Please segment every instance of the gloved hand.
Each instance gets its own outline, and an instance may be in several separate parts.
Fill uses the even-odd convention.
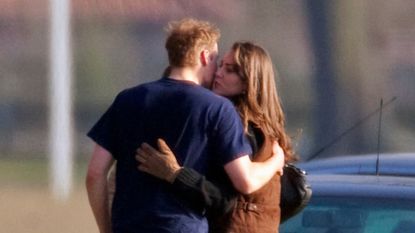
[[[173,183],[181,167],[178,163],[174,154],[166,143],[163,139],[158,139],[157,141],[158,147],[158,151],[147,143],[143,143],[140,148],[137,149],[136,154],[136,160],[141,163],[137,166],[139,170],[145,172],[154,176],[161,179],[168,181],[169,183]]]

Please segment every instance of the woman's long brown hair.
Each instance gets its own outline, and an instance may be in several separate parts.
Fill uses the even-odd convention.
[[[291,140],[285,130],[285,118],[280,99],[276,88],[275,79],[276,78],[270,56],[263,48],[250,42],[235,42],[232,47],[236,64],[236,71],[247,86],[246,91],[237,97],[233,99],[244,124],[245,132],[248,132],[248,123],[251,122],[256,127],[260,128],[265,135],[270,137],[278,142],[284,151],[285,155],[285,160],[288,162],[298,160],[294,152],[291,144]]]

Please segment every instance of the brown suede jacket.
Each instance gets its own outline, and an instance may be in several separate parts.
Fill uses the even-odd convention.
[[[188,168],[183,168],[176,178],[172,186],[172,191],[180,200],[188,205],[191,209],[207,216],[209,221],[209,232],[212,233],[274,233],[278,232],[280,220],[280,195],[281,189],[280,176],[276,175],[263,187],[259,190],[249,195],[243,195],[237,192],[233,187],[227,175],[222,167],[218,167],[207,174],[206,177],[192,169]],[[264,161],[272,155],[272,142],[270,138],[265,137],[259,129],[250,127],[248,136],[254,152],[253,161]]]

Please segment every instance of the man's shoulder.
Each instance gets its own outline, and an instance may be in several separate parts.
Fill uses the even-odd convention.
[[[185,98],[189,98],[201,104],[204,103],[208,103],[209,105],[213,105],[217,104],[221,105],[223,104],[228,105],[228,104],[232,105],[232,103],[226,98],[216,94],[210,90],[200,85],[195,84],[188,81],[184,81],[174,80],[168,78],[164,78],[158,81],[160,85],[167,84],[166,87],[173,92],[175,92],[179,95],[183,96]],[[151,83],[148,85],[152,85]]]
[[[153,81],[142,83],[137,84],[133,86],[127,88],[122,91],[121,93],[132,94],[136,92],[140,91],[144,89],[151,88],[152,86],[156,86],[159,81],[161,80],[156,80],[154,81]]]
[[[210,90],[207,89],[200,86],[193,90],[193,94],[198,97],[206,100],[207,101],[211,101],[219,103],[228,102],[230,101],[226,98],[216,94]]]
[[[157,85],[157,82],[160,80],[155,80],[157,81],[154,81],[138,84],[134,86],[126,88],[122,90],[117,94],[117,98],[127,98],[135,96],[138,94],[142,93],[144,91],[152,88],[152,87]]]
[[[220,111],[220,110],[227,109],[233,109],[235,108],[232,102],[228,99],[222,96],[216,94],[211,91],[204,88],[201,89],[196,91],[192,97],[193,98],[195,98],[195,102],[200,105],[205,105],[206,107],[209,106],[209,108],[214,108]]]
[[[163,78],[161,79],[136,85],[132,87],[127,88],[118,93],[116,100],[123,102],[136,99],[142,99],[140,98],[149,95],[154,96],[158,96],[162,95],[166,98],[171,99],[171,101],[179,99],[181,103],[185,102],[192,103],[191,105],[195,106],[221,109],[225,108],[226,109],[230,108],[234,109],[232,102],[226,98],[216,94],[210,90],[203,87],[195,84],[183,83]]]

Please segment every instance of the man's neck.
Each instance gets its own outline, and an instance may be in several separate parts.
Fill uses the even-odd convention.
[[[169,78],[177,80],[189,81],[194,83],[198,85],[201,85],[201,82],[195,70],[191,68],[180,68],[176,67],[178,68],[172,68],[171,72],[170,73]]]

